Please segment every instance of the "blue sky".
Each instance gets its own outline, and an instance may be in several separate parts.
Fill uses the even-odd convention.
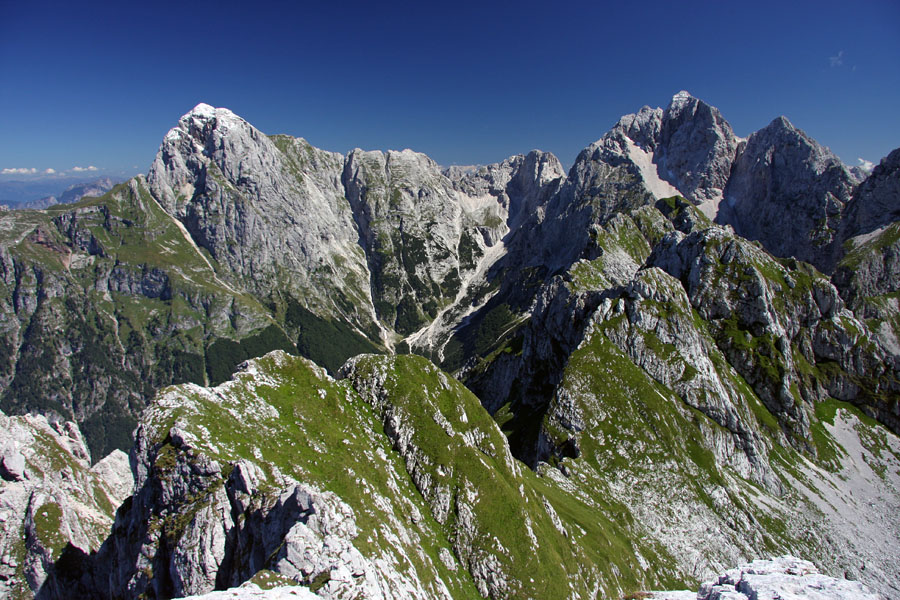
[[[750,134],[781,114],[853,165],[859,157],[876,162],[900,142],[900,4],[894,0],[847,2],[611,2],[459,2],[448,4],[373,2],[115,2],[56,3],[32,0],[0,3],[0,170],[20,168],[71,174],[74,167],[96,167],[97,173],[146,172],[166,131],[199,101],[230,108],[266,133],[289,133],[328,150],[414,148],[445,165],[493,162],[535,148],[553,151],[569,166],[579,150],[605,133],[621,116],[645,105],[662,106],[681,88],[719,108],[740,136]]]

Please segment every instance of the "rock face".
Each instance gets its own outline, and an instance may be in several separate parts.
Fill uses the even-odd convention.
[[[308,306],[322,306],[330,313],[340,315],[364,331],[377,331],[372,314],[365,257],[357,243],[357,231],[341,183],[343,156],[313,148],[303,140],[283,136],[267,137],[232,112],[202,104],[189,113],[166,136],[147,177],[150,191],[167,213],[177,218],[196,244],[207,251],[226,272],[229,282],[266,299],[280,289],[282,294],[305,299]]]
[[[77,576],[78,564],[86,555],[98,549],[108,533],[116,508],[131,492],[131,476],[126,455],[117,450],[92,467],[84,439],[73,422],[51,422],[40,416],[9,417],[0,412],[0,556],[0,596],[13,598],[33,596],[62,597],[66,595],[65,589],[57,585],[59,578]]]
[[[343,176],[348,198],[359,227],[359,237],[368,257],[376,313],[390,328],[404,335],[412,333],[436,317],[440,309],[455,298],[463,281],[471,275],[488,244],[495,242],[499,236],[491,233],[505,222],[500,205],[489,195],[478,198],[464,197],[441,172],[439,166],[425,155],[406,150],[402,152],[364,152],[357,149],[348,155]]]
[[[832,271],[840,252],[842,219],[845,207],[858,180],[837,157],[796,128],[785,117],[779,117],[763,129],[751,135],[736,162],[726,191],[727,203],[720,220],[734,226],[736,232],[746,238],[760,241],[774,256],[795,258],[811,263],[824,272]]]
[[[697,204],[713,206],[720,201],[730,177],[733,163],[739,148],[739,142],[730,125],[717,109],[691,96],[688,92],[682,91],[675,95],[662,116],[656,152],[659,156],[657,169],[667,181],[671,182],[687,198]]]
[[[847,208],[844,238],[851,238],[866,234],[900,220],[900,151],[900,147],[885,157],[869,176],[854,192],[854,196]]]
[[[865,298],[872,298],[895,292],[900,288],[900,265],[897,258],[898,254],[896,224],[900,217],[900,149],[894,151],[879,164],[870,176],[856,190],[848,207],[844,233],[846,253],[834,273],[835,284],[841,289],[842,294],[855,310]]]
[[[846,309],[836,289],[821,275],[796,263],[781,264],[749,243],[718,228],[698,230],[685,237],[677,233],[665,237],[648,262],[662,267],[684,283],[694,309],[711,325],[720,347],[730,362],[753,388],[773,414],[786,417],[788,426],[806,436],[806,417],[797,409],[803,406],[802,399],[823,398],[828,395],[846,400],[863,400],[865,394],[896,393],[898,375],[889,351],[882,348],[860,348],[865,325]],[[802,373],[804,367],[827,362],[839,364],[843,372],[831,376],[822,372],[812,379]],[[893,423],[889,409],[881,418]],[[869,381],[863,386],[849,381]]]
[[[760,559],[727,571],[715,580],[703,583],[694,597],[698,600],[715,600],[721,598],[731,598],[738,600],[757,598],[818,598],[824,600],[876,600],[880,597],[858,582],[834,578],[820,574],[812,562],[788,556],[768,560]],[[680,592],[653,592],[651,597],[657,600],[671,600],[687,598]]]
[[[878,340],[896,356],[900,353],[900,307],[895,296],[900,289],[900,225],[897,221],[900,204],[900,151],[895,150],[878,165],[870,176],[856,190],[847,211],[844,248],[845,252],[834,272],[832,280],[849,306],[860,318],[865,320]]]

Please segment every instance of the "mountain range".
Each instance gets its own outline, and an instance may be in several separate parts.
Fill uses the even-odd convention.
[[[29,181],[0,181],[0,201],[9,209],[43,209],[56,204],[63,204],[76,202],[86,196],[96,197],[110,190],[116,182],[107,176],[88,180],[82,178],[60,177],[55,177]]]
[[[858,579],[888,598],[898,598],[900,518],[900,148],[868,174],[849,167],[781,116],[743,140],[716,109],[682,91],[663,109],[642,107],[581,152],[568,173],[552,154],[536,151],[473,169],[444,168],[412,150],[327,152],[289,135],[265,135],[229,110],[199,104],[166,135],[148,172],[95,197],[38,211],[0,212],[0,403],[7,425],[0,443],[0,508],[6,534],[0,541],[0,591],[16,596],[179,597],[242,584],[300,584],[324,598],[536,597],[585,598],[692,585],[740,562],[779,552],[804,556],[830,575]]]

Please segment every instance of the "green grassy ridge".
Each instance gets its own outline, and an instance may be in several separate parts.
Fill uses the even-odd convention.
[[[721,353],[706,323],[695,313],[678,281],[658,269],[648,269],[640,272],[635,280],[642,288],[650,287],[654,294],[648,298],[615,300],[612,309],[613,316],[595,326],[595,330],[614,340],[622,351],[630,355],[635,363],[642,366],[648,361],[655,366],[665,363],[674,375],[669,377],[656,375],[660,383],[683,398],[685,402],[725,425],[723,420],[731,420],[731,416],[722,414],[715,396],[722,385],[727,395],[725,399],[740,418],[741,423],[727,425],[744,436],[749,431],[759,429],[762,422],[768,423],[775,418],[763,408],[763,414],[749,407],[758,404],[758,399]],[[686,355],[686,350],[677,348],[671,341],[692,339],[700,346],[702,356]],[[700,374],[693,361],[707,359],[716,372]],[[642,319],[633,323],[625,315],[640,311]]]
[[[356,360],[352,380],[363,380],[385,374],[384,384],[377,389],[385,393],[387,405],[381,412],[400,413],[412,431],[412,443],[429,458],[428,472],[431,479],[448,488],[458,506],[461,501],[471,508],[479,531],[468,541],[471,561],[492,554],[499,560],[503,570],[511,579],[507,597],[566,597],[570,592],[568,580],[579,572],[565,566],[574,558],[565,540],[549,523],[544,509],[533,490],[524,487],[520,466],[516,467],[508,451],[505,438],[471,392],[422,357],[408,355],[395,357],[367,356]],[[464,526],[456,522],[458,515],[452,511],[444,525],[447,537],[453,539],[463,534]],[[437,420],[437,412],[451,426],[454,435],[450,437]],[[539,542],[537,547],[525,532],[524,522],[528,522]],[[468,432],[479,440],[474,448],[461,438]],[[478,499],[473,502],[465,498],[474,491]],[[579,587],[589,583],[582,580]]]
[[[587,442],[579,459],[565,458],[562,462],[570,471],[595,473],[589,485],[580,485],[580,476],[570,476],[569,483],[578,487],[579,494],[558,485],[553,477],[541,476],[520,466],[520,486],[524,486],[525,512],[536,523],[549,520],[545,511],[535,512],[535,504],[550,503],[569,535],[563,536],[554,528],[547,540],[538,533],[539,549],[530,551],[539,556],[546,545],[559,554],[568,573],[564,576],[531,567],[523,571],[536,579],[550,577],[570,581],[576,589],[598,576],[607,597],[615,597],[627,590],[667,587],[691,581],[658,540],[648,539],[625,505],[615,500],[599,474],[631,469],[633,465],[625,460],[605,463],[593,442]],[[379,372],[387,376],[383,388],[392,408],[397,405],[414,423],[414,438],[421,447],[432,447],[441,464],[447,465],[447,435],[427,413],[438,409],[456,430],[475,424],[490,430],[489,417],[465,390],[451,391],[459,384],[444,375],[452,390],[442,391],[441,372],[419,357],[365,357],[363,372],[375,377]],[[679,434],[677,426],[684,423],[684,416],[672,423],[670,410],[656,413],[646,407],[638,419],[643,423],[649,418],[664,432],[667,440],[678,438],[691,456],[711,474],[705,481],[716,481],[714,461],[706,448],[690,442],[692,427]],[[619,357],[622,367],[657,396],[661,390],[670,393],[647,377],[607,341],[605,349],[591,347],[577,351],[566,370],[568,378],[579,371],[579,360],[605,361],[612,353]],[[543,586],[530,587],[526,582],[522,593],[538,593],[537,597],[567,597],[563,587]],[[484,469],[483,465],[475,463],[452,471],[469,473]],[[618,387],[606,381],[595,380],[600,389],[612,391]],[[513,539],[504,543],[514,557],[520,549]],[[468,423],[460,424],[457,420],[461,404],[468,416]],[[685,474],[684,481],[691,481],[702,471],[698,468]],[[459,396],[448,403],[440,398],[441,393]],[[609,423],[612,433],[620,432],[617,419]],[[672,456],[671,444],[657,458]],[[465,454],[455,454],[456,465],[465,460]],[[503,409],[495,415],[503,429]],[[484,523],[505,522],[502,518],[492,517]],[[508,532],[495,533],[501,539],[510,539]],[[696,411],[687,411],[696,418],[706,418]],[[493,487],[502,492],[503,485],[493,482]],[[702,489],[703,483],[692,484],[692,489]],[[582,440],[590,434],[586,432],[577,436]],[[563,550],[557,549],[557,543],[564,543]],[[610,411],[618,413],[618,404]],[[590,465],[587,472],[581,465]],[[527,545],[520,550],[528,553]]]
[[[164,437],[174,424],[193,432],[209,432],[192,441],[193,451],[226,466],[223,476],[227,476],[228,466],[239,459],[249,459],[263,469],[273,493],[282,473],[326,491],[332,491],[353,508],[360,534],[354,544],[365,555],[373,557],[390,548],[392,542],[384,537],[384,531],[393,531],[399,522],[411,527],[415,546],[401,548],[412,560],[418,577],[427,583],[439,575],[457,597],[477,597],[470,581],[446,569],[437,554],[447,543],[431,513],[416,492],[399,457],[392,451],[379,419],[346,382],[334,382],[322,370],[304,359],[274,352],[253,361],[266,383],[257,384],[253,375],[239,373],[215,395],[180,385],[162,392],[182,399],[163,408],[153,404],[144,419],[157,438],[155,455],[164,465],[184,460]],[[169,520],[158,525],[175,529],[169,534],[178,537],[186,522]],[[197,497],[193,504],[198,511],[203,500]]]
[[[575,473],[568,480],[580,488],[586,496],[601,504],[591,507],[593,514],[604,515],[605,538],[612,541],[611,546],[591,548],[600,561],[611,561],[624,576],[620,584],[621,592],[630,589],[672,589],[690,583],[671,555],[660,547],[658,541],[647,535],[626,502],[616,498],[604,474],[639,473],[650,463],[669,464],[672,456],[688,457],[689,461],[677,465],[686,489],[696,491],[706,485],[720,481],[711,453],[696,441],[695,427],[685,413],[699,419],[703,417],[677,405],[670,392],[651,379],[599,331],[571,356],[558,389],[567,391],[583,420],[585,429],[574,434],[579,448],[579,459],[563,459],[564,466]],[[643,569],[635,557],[638,551],[644,558],[653,557],[650,570]],[[544,421],[544,428],[553,423],[556,408],[552,405]],[[622,543],[635,545],[630,552],[615,546]]]
[[[454,506],[471,508],[478,533],[465,539],[470,548],[469,561],[495,554],[512,582],[503,597],[571,597],[573,588],[583,595],[599,582],[610,597],[630,590],[685,581],[673,559],[656,540],[645,539],[626,506],[592,489],[583,497],[559,486],[554,477],[542,476],[509,459],[505,438],[469,390],[422,358],[415,356],[367,356],[356,360],[358,377],[383,375],[382,391],[390,411],[412,427],[412,442],[428,459],[429,476],[453,489]],[[266,471],[270,482],[281,472],[335,493],[353,507],[361,533],[356,544],[364,554],[377,551],[386,541],[378,534],[387,517],[372,499],[372,492],[390,499],[404,522],[410,517],[406,503],[396,501],[388,481],[393,476],[403,495],[412,499],[425,519],[416,527],[429,540],[425,553],[433,558],[425,570],[436,568],[438,548],[460,539],[459,516],[452,509],[443,525],[433,519],[430,508],[415,489],[400,456],[393,450],[379,414],[353,390],[352,379],[334,382],[306,360],[275,353],[254,361],[259,375],[239,373],[214,396],[187,386],[168,388],[164,410],[157,404],[144,416],[159,445],[156,454],[160,475],[185,458],[167,446],[166,433],[176,422],[184,431],[204,433],[189,442],[193,450],[227,466],[239,458],[250,459]],[[476,597],[472,582],[460,581],[453,597]],[[170,520],[158,526],[172,528],[175,539],[185,520]],[[559,531],[548,515],[550,505],[566,533]],[[593,458],[565,462],[578,471],[576,463]],[[529,526],[538,544],[526,533]],[[198,495],[191,502],[203,503]]]

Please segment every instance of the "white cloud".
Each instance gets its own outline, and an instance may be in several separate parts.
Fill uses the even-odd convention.
[[[867,173],[871,173],[876,165],[871,161],[869,161],[862,158],[858,158],[859,163],[858,168]]]
[[[37,168],[3,168],[0,174],[33,174],[37,173]]]
[[[71,169],[71,171],[80,173],[81,172],[96,171],[99,169],[98,168],[92,165],[91,166],[85,167],[76,166]]]
[[[829,57],[830,66],[834,68],[835,67],[839,67],[843,66],[844,62],[844,51],[840,50],[836,56]]]
[[[55,169],[51,168],[48,168],[43,171],[44,174],[49,175],[56,174],[56,173]]]

